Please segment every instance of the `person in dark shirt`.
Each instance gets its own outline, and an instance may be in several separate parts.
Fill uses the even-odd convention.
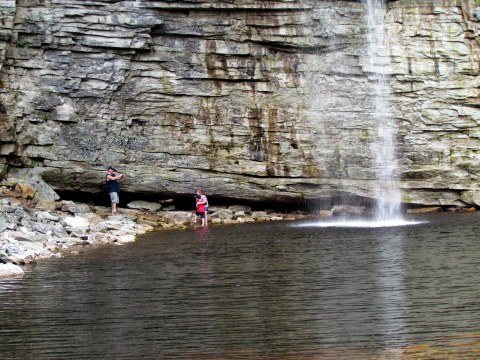
[[[111,202],[111,212],[112,214],[116,213],[117,209],[117,205],[119,202],[119,181],[124,178],[124,174],[120,173],[117,173],[117,170],[110,166],[107,170],[106,179],[107,189],[110,196]]]

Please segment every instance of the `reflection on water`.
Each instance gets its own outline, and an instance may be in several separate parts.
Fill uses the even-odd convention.
[[[28,268],[25,278],[0,281],[0,315],[2,319],[0,358],[12,359],[270,359],[412,359],[439,353],[448,356],[478,354],[480,326],[480,284],[477,279],[480,269],[479,214],[450,214],[418,219],[419,224],[392,228],[354,228],[306,226],[294,226],[290,223],[267,223],[148,234],[133,244],[89,251],[79,256],[49,261]]]

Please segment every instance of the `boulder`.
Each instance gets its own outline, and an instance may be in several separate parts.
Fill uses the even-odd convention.
[[[264,221],[269,219],[269,217],[267,213],[263,211],[253,211],[251,215],[254,220],[259,221]]]
[[[246,215],[245,211],[238,211],[234,213],[235,220],[236,219],[237,219],[245,217]]]
[[[125,235],[123,235],[115,236],[115,241],[119,243],[125,243],[134,242],[135,240],[135,235],[127,234]]]
[[[131,202],[127,204],[127,207],[133,209],[145,210],[153,212],[155,212],[161,209],[162,205],[158,203],[145,201],[141,200],[137,200]]]
[[[82,214],[89,213],[91,212],[90,207],[86,204],[63,204],[61,210],[65,212],[69,212],[75,214]]]
[[[24,199],[30,200],[34,198],[36,193],[36,191],[34,188],[27,184],[23,183],[17,183],[15,187],[15,191],[19,193]]]
[[[72,217],[73,216],[68,216],[64,218],[63,218],[61,222],[64,227],[77,232],[85,232],[89,225],[89,221],[86,218],[78,216]]]
[[[362,206],[341,205],[337,205],[332,208],[333,215],[353,215],[366,216],[370,215],[370,213],[366,207]]]
[[[232,210],[228,209],[220,208],[215,208],[212,213],[208,215],[210,220],[211,219],[219,218],[222,219],[231,219],[234,217],[234,213]]]
[[[4,278],[21,277],[25,274],[24,273],[23,269],[19,266],[11,263],[3,264],[0,263],[0,278]]]
[[[43,221],[51,221],[56,222],[60,221],[60,217],[58,216],[45,211],[40,211],[36,213],[37,219]]]
[[[61,204],[60,207],[58,202],[40,201],[39,201],[35,204],[35,208],[46,211],[52,211],[58,208],[61,208]]]
[[[191,212],[183,211],[167,212],[161,211],[160,215],[163,219],[164,222],[169,223],[173,223],[179,225],[187,224],[191,222],[193,218],[193,213]]]
[[[322,210],[318,212],[318,216],[321,218],[328,218],[333,216],[334,214],[333,210]]]
[[[52,187],[45,182],[40,175],[32,169],[20,169],[15,175],[15,177],[7,179],[9,183],[16,183],[15,190],[20,192],[24,198],[29,199],[34,199],[37,201],[53,202],[60,199],[59,195],[54,191]]]
[[[228,209],[235,213],[240,212],[249,213],[251,212],[251,208],[250,206],[238,205],[232,205],[228,207]]]

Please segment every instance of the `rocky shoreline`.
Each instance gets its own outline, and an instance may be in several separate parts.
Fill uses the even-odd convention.
[[[10,179],[0,182],[0,278],[23,276],[22,265],[49,258],[78,253],[86,246],[109,244],[119,245],[135,241],[137,236],[152,231],[186,229],[196,227],[192,222],[194,211],[176,211],[172,199],[159,202],[135,201],[129,203],[127,208],[119,208],[116,214],[112,215],[108,207],[97,206],[66,200],[60,200],[55,192],[49,186],[39,179]],[[299,211],[292,213],[283,213],[271,210],[263,211],[252,211],[251,207],[243,205],[213,206],[208,211],[208,226],[270,221],[290,221],[311,218],[326,218],[338,215],[355,215],[365,217],[371,215],[365,207],[353,206],[336,206],[332,209],[311,213]],[[445,211],[439,207],[409,209],[409,213]],[[476,208],[464,208],[453,211],[476,211]]]
[[[66,200],[56,201],[42,201],[39,191],[23,180],[11,179],[0,184],[0,277],[23,276],[22,265],[53,257],[59,257],[65,254],[78,252],[82,247],[103,244],[123,244],[135,241],[137,236],[153,230],[182,229],[192,228],[193,211],[176,211],[173,206],[166,206],[161,210],[159,204],[142,201],[135,201],[127,205],[131,208],[119,208],[117,213],[112,215],[108,207],[95,206]],[[209,225],[231,224],[264,221],[295,220],[308,217],[306,213],[285,214],[273,211],[252,211],[249,206],[234,205],[226,207],[214,207],[209,210],[208,219]]]

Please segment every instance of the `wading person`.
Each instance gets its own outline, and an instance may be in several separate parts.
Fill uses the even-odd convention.
[[[206,206],[208,206],[208,203],[206,198],[203,194],[203,193],[202,189],[197,189],[197,191],[194,197],[196,200],[196,209],[194,219],[192,222],[196,224],[197,220],[197,217],[200,217],[201,221],[201,225],[204,226],[206,225]]]
[[[124,174],[120,173],[117,173],[116,169],[112,167],[108,167],[107,171],[106,178],[107,189],[110,197],[111,203],[111,212],[112,214],[116,213],[117,209],[117,205],[119,202],[119,181],[124,178]]]
[[[201,196],[202,201],[206,202],[205,203],[205,225],[207,225],[208,221],[208,213],[209,205],[208,200],[203,189],[201,187],[198,191]]]

